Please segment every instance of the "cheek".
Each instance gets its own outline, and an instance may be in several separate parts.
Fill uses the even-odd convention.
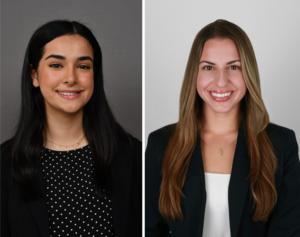
[[[242,86],[242,91],[244,97],[247,91],[247,89],[245,83],[243,83]]]
[[[60,80],[63,76],[61,72],[56,72],[48,70],[41,70],[38,77],[39,79],[40,87],[43,88],[43,86],[46,90],[46,87],[49,88],[57,86],[59,84]]]
[[[197,88],[198,94],[202,94],[204,91],[204,90],[208,88],[210,84],[213,80],[212,78],[206,75],[200,74],[198,74],[197,79]]]
[[[94,88],[94,76],[92,72],[91,74],[89,74],[81,75],[80,80],[81,78],[81,82],[80,84],[86,88],[84,89],[86,89],[91,93],[93,92]]]
[[[247,89],[246,86],[245,82],[243,78],[244,77],[236,77],[234,81],[236,88],[238,88],[242,94],[245,94]]]
[[[91,95],[92,94],[94,90],[94,82],[93,78],[90,82],[89,86],[90,90]]]

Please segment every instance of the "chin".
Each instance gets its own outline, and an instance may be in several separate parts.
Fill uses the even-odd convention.
[[[226,113],[230,113],[235,111],[237,107],[233,106],[218,106],[210,108],[216,113],[221,113],[225,114]]]
[[[66,108],[61,111],[65,112],[67,114],[71,114],[69,115],[73,114],[76,114],[82,111],[82,108]]]
[[[217,104],[214,102],[207,104],[209,109],[215,113],[229,113],[235,110],[236,106],[231,104]]]
[[[81,106],[58,106],[60,107],[55,107],[54,110],[62,114],[70,115],[74,115],[77,114],[82,111],[83,107]]]

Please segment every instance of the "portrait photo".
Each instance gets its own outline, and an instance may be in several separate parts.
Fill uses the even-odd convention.
[[[121,1],[91,1],[83,2],[30,0],[25,2],[3,0],[1,4],[1,199],[1,237],[20,236],[142,236],[142,44],[142,4],[139,0]]]
[[[280,1],[216,1],[146,1],[145,36],[145,143],[145,233],[146,237],[163,236],[220,236],[224,237],[277,236],[300,236],[300,166],[298,146],[300,131],[299,121],[300,117],[299,100],[296,90],[300,86],[298,78],[299,59],[298,61],[300,33],[297,29],[299,20],[299,5],[295,0],[286,4]]]

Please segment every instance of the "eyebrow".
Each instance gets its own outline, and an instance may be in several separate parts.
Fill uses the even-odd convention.
[[[93,59],[89,56],[82,56],[77,59],[80,61],[91,60],[89,61],[93,62]]]
[[[44,59],[46,60],[50,58],[53,58],[61,60],[65,60],[66,58],[67,57],[60,55],[52,54],[48,56]],[[90,60],[92,63],[93,61],[92,57],[88,56],[82,56],[77,59],[77,60],[81,61]]]
[[[201,60],[199,64],[204,63],[206,63],[212,65],[217,65],[214,63],[206,60],[202,60],[202,62]],[[241,62],[241,60],[233,60],[228,62],[225,64],[228,65],[238,62]]]

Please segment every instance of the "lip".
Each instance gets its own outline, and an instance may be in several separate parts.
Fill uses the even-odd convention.
[[[209,91],[209,93],[212,99],[217,102],[225,102],[229,100],[230,100],[231,97],[234,92],[231,90],[211,90],[213,91]]]
[[[60,97],[64,99],[71,100],[79,98],[83,90],[56,90],[56,92]]]

